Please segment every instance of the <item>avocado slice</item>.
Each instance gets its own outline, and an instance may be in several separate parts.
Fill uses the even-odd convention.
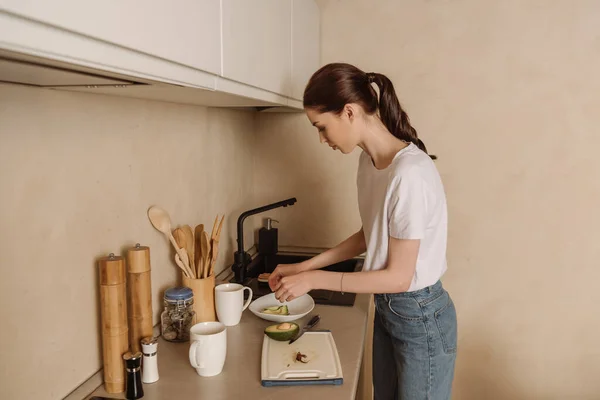
[[[288,315],[289,315],[289,311],[287,305],[283,305],[281,306],[274,306],[265,308],[262,312],[266,314]]]
[[[295,323],[291,322],[287,322],[268,326],[264,332],[269,338],[279,341],[287,341],[292,339],[297,334],[299,330],[299,326]]]

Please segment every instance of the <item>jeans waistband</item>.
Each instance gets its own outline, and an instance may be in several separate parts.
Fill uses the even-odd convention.
[[[387,301],[389,298],[400,297],[426,297],[427,295],[441,291],[443,288],[441,280],[438,280],[435,284],[415,291],[397,293],[379,294],[375,294],[376,299],[378,297],[383,298]]]

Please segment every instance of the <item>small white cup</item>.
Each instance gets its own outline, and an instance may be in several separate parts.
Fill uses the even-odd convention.
[[[226,357],[227,338],[225,325],[219,322],[201,322],[191,327],[190,332],[190,339],[191,343],[189,351],[189,356],[190,364],[195,368],[198,375],[206,377],[218,375],[222,372]]]
[[[240,321],[242,313],[249,305],[252,300],[253,293],[251,288],[235,283],[218,284],[215,288],[215,303],[218,320],[227,326],[232,326],[237,325]],[[244,290],[249,290],[249,295],[247,300],[244,304]]]

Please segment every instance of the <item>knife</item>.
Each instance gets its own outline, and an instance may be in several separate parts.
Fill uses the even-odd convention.
[[[315,326],[317,325],[320,320],[320,316],[319,315],[315,315],[298,333],[294,338],[289,341],[289,344],[291,344],[298,340],[305,332],[311,329]]]

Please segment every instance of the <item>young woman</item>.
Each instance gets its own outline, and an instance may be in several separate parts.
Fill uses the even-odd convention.
[[[358,204],[363,227],[337,246],[303,263],[277,266],[268,282],[280,301],[289,301],[314,289],[375,294],[375,315],[373,345],[373,379],[375,400],[401,399],[406,400],[434,399],[441,400],[450,399],[457,345],[457,324],[455,306],[440,280],[446,270],[447,208],[443,185],[437,169],[399,102],[392,84],[388,78],[379,73],[366,73],[351,65],[337,63],[324,66],[312,76],[304,92],[304,108],[311,123],[318,129],[320,141],[345,154],[351,153],[357,146],[362,149],[357,176]],[[367,251],[363,271],[354,273],[342,273],[319,271],[323,267],[356,256]]]

